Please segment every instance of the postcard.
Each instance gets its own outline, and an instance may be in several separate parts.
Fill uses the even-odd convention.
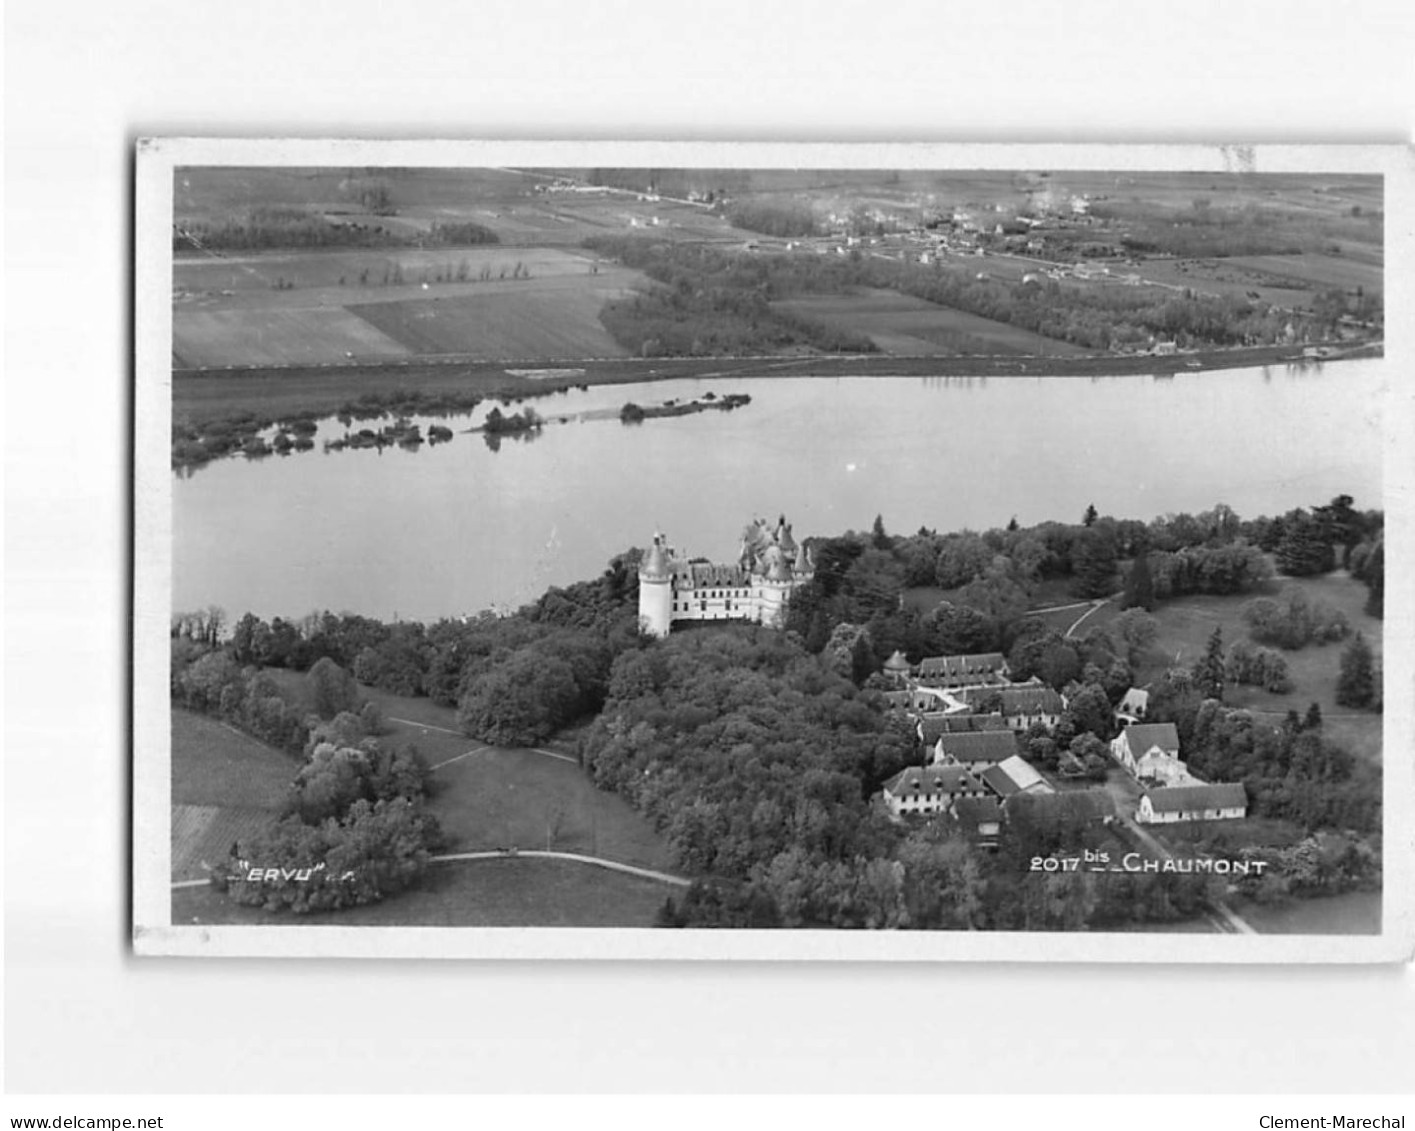
[[[1415,947],[1412,733],[1410,455],[1411,150],[1397,147],[583,143],[150,138],[137,148],[134,710],[134,948],[140,955],[1243,962],[1397,962]]]

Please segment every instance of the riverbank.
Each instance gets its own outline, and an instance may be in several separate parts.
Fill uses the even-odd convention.
[[[1262,347],[1159,356],[1099,355],[1069,358],[997,356],[924,357],[804,354],[790,357],[597,359],[557,362],[560,371],[533,370],[534,376],[516,371],[549,361],[494,362],[453,357],[433,361],[307,366],[177,369],[173,371],[173,420],[196,425],[251,410],[274,418],[332,415],[343,403],[369,393],[405,392],[468,395],[489,399],[517,399],[545,396],[579,386],[637,384],[685,378],[808,377],[1033,377],[1166,376],[1182,373],[1287,365],[1313,366],[1354,358],[1383,356],[1381,343],[1347,348],[1333,343],[1333,355],[1320,359],[1303,358],[1300,346]]]

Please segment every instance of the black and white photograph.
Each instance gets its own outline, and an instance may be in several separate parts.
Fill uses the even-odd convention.
[[[1410,943],[1409,795],[1384,796],[1384,758],[1409,715],[1386,705],[1385,581],[1387,500],[1399,477],[1384,304],[1391,182],[1410,190],[1408,151],[1309,147],[890,147],[715,147],[147,139],[138,146],[135,941],[140,953],[1316,960],[1394,957]]]

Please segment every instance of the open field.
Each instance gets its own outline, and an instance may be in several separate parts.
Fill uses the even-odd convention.
[[[179,260],[175,268],[177,286],[173,317],[173,351],[178,368],[378,362],[422,355],[454,355],[468,359],[538,359],[619,356],[623,354],[597,318],[603,303],[647,282],[640,273],[595,261],[594,256],[544,249],[477,248],[380,252],[317,251]]]
[[[233,842],[252,836],[272,824],[297,768],[292,759],[215,720],[174,708],[171,713],[172,737],[172,879],[181,880],[202,878],[207,874],[203,865],[225,860]]]
[[[434,766],[455,759],[435,771],[436,792],[429,804],[451,841],[448,851],[474,851],[511,846],[583,853],[658,870],[674,867],[666,845],[648,822],[617,795],[599,791],[576,764],[529,750],[493,748],[457,733],[456,712],[425,700],[400,697],[365,688],[364,694],[378,703],[387,720],[403,719],[411,722],[388,721],[384,740],[398,747],[411,740]]]
[[[605,301],[623,294],[618,288],[586,285],[567,288],[528,287],[517,293],[509,291],[446,299],[417,299],[355,306],[350,311],[412,352],[421,355],[452,354],[482,359],[546,360],[625,356],[626,351],[612,339],[599,319],[599,310]]]
[[[174,805],[172,809],[171,848],[172,880],[177,881],[207,878],[211,866],[227,860],[232,846],[260,834],[275,823],[278,815],[267,810],[230,807]]]
[[[296,760],[218,721],[176,707],[171,712],[172,740],[172,804],[220,806],[270,810],[277,809],[298,769]]]
[[[1314,701],[1323,712],[1325,734],[1360,756],[1380,761],[1382,725],[1381,716],[1336,705],[1335,690],[1344,643],[1339,642],[1283,652],[1295,689],[1287,695],[1277,695],[1255,687],[1230,686],[1224,694],[1227,705],[1246,708],[1270,722],[1278,721],[1292,708],[1303,714]],[[1251,595],[1227,597],[1193,596],[1162,603],[1154,613],[1159,625],[1158,641],[1137,667],[1136,684],[1141,685],[1159,676],[1168,666],[1191,666],[1200,658],[1215,627],[1221,627],[1225,650],[1249,635],[1239,612]],[[1367,589],[1340,571],[1323,577],[1297,579],[1281,578],[1270,587],[1274,594],[1289,586],[1303,588],[1313,599],[1325,601],[1344,613],[1355,631],[1363,632],[1380,662],[1383,623],[1363,613]]]
[[[476,287],[508,278],[517,266],[533,280],[589,275],[596,258],[591,253],[550,248],[487,245],[471,247],[245,252],[224,252],[217,255],[184,254],[174,258],[174,291],[181,307],[191,303],[212,303],[224,306],[281,305],[301,297],[298,292],[321,291],[317,298],[328,306],[378,300],[403,293],[426,282],[433,287],[459,282]],[[622,271],[611,264],[600,264],[601,274]]]
[[[888,353],[911,355],[985,353],[1072,357],[1085,355],[1088,351],[1011,325],[940,306],[892,291],[873,289],[850,295],[827,295],[775,302],[772,307],[847,331],[869,336],[880,349]]]
[[[295,916],[236,905],[208,886],[177,890],[172,893],[172,925],[223,924],[242,926],[521,927],[651,927],[656,913],[674,890],[654,881],[573,862],[530,858],[508,858],[432,865],[418,888],[379,903],[338,911]]]
[[[395,748],[413,742],[435,769],[429,807],[448,837],[447,852],[520,848],[582,853],[658,870],[673,868],[667,845],[646,820],[618,796],[597,790],[577,764],[534,751],[491,748],[457,733],[455,711],[427,701],[363,688],[388,720],[382,740]],[[580,864],[518,859],[436,865],[419,891],[405,893],[377,907],[296,921],[347,925],[479,925],[648,926],[666,891],[654,882]],[[232,842],[269,821],[297,767],[292,760],[212,720],[174,710],[174,724],[185,738],[174,742],[174,778],[184,783],[179,795],[174,786],[174,880],[203,878],[200,862],[225,860]],[[174,922],[291,922],[227,904],[222,896],[203,888],[174,892]],[[300,707],[308,707],[303,673],[268,668],[285,698]]]
[[[1380,261],[1370,262],[1367,257],[1346,255],[1336,256],[1325,254],[1302,254],[1304,255],[1237,257],[1226,259],[1224,263],[1238,268],[1262,272],[1289,280],[1305,288],[1335,287],[1350,290],[1360,287],[1371,293],[1383,290],[1384,273]]]
[[[247,311],[182,311],[173,322],[173,349],[176,360],[185,366],[224,365],[238,359],[247,364],[309,364],[352,356],[385,360],[408,356],[412,351],[355,314],[338,307],[318,309]]]

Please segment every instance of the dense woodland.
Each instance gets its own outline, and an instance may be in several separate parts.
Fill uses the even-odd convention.
[[[1275,894],[1322,891],[1375,882],[1380,821],[1380,772],[1325,737],[1316,706],[1273,727],[1223,703],[1225,686],[1252,682],[1282,692],[1287,651],[1345,639],[1341,692],[1357,707],[1379,709],[1379,678],[1370,651],[1337,613],[1273,587],[1268,552],[1318,571],[1343,563],[1368,586],[1377,616],[1383,569],[1383,517],[1342,496],[1328,504],[1246,521],[1225,507],[1142,522],[1101,516],[1091,507],[1078,523],[894,536],[877,519],[871,531],[811,540],[817,575],[792,597],[786,630],[701,626],[658,641],[641,633],[637,616],[637,549],[617,556],[598,579],[551,590],[515,614],[422,624],[325,613],[294,621],[246,616],[229,626],[218,609],[176,618],[173,627],[173,701],[217,716],[303,759],[288,819],[259,852],[303,865],[346,844],[363,864],[340,871],[379,877],[372,888],[330,886],[318,907],[376,897],[412,880],[436,836],[418,808],[426,779],[413,755],[380,750],[373,719],[360,716],[355,682],[454,706],[466,734],[500,746],[536,745],[577,724],[579,758],[598,786],[619,792],[654,822],[695,884],[683,899],[664,904],[663,924],[1056,929],[1188,916],[1210,895],[1202,876],[1028,876],[1026,861],[1053,851],[1126,849],[1083,800],[1011,808],[1000,850],[981,853],[945,819],[898,826],[869,800],[887,778],[920,757],[906,720],[887,709],[879,666],[897,648],[909,657],[1004,650],[1016,680],[1035,676],[1069,696],[1062,723],[1018,736],[1018,752],[1046,771],[1077,779],[1104,777],[1116,706],[1157,630],[1149,610],[1183,593],[1254,594],[1244,608],[1253,637],[1226,649],[1219,633],[1194,667],[1167,671],[1152,687],[1149,720],[1175,722],[1190,767],[1204,778],[1244,783],[1253,816],[1280,819],[1324,844],[1315,873]],[[1118,595],[1125,611],[1107,627],[1069,638],[1027,611],[1043,583],[1085,596]],[[286,701],[268,668],[310,671],[309,708]],[[290,886],[255,885],[237,897],[273,907],[301,899]],[[906,589],[940,587],[946,595],[923,613],[899,600]],[[401,855],[385,868],[368,862],[396,844]],[[1330,554],[1307,553],[1314,536]]]
[[[1371,300],[1332,296],[1303,318],[1254,299],[1124,287],[1077,286],[1053,281],[1023,283],[980,277],[973,268],[936,261],[929,265],[863,255],[757,254],[636,237],[599,237],[586,242],[594,250],[644,272],[663,287],[647,294],[607,304],[601,320],[620,344],[641,354],[671,355],[777,349],[798,343],[829,351],[871,349],[867,340],[822,326],[795,324],[794,336],[773,319],[772,301],[814,294],[844,294],[860,288],[885,288],[1096,351],[1142,346],[1156,338],[1176,341],[1183,348],[1271,345],[1285,340],[1289,322],[1298,338],[1332,335],[1339,318]]]

